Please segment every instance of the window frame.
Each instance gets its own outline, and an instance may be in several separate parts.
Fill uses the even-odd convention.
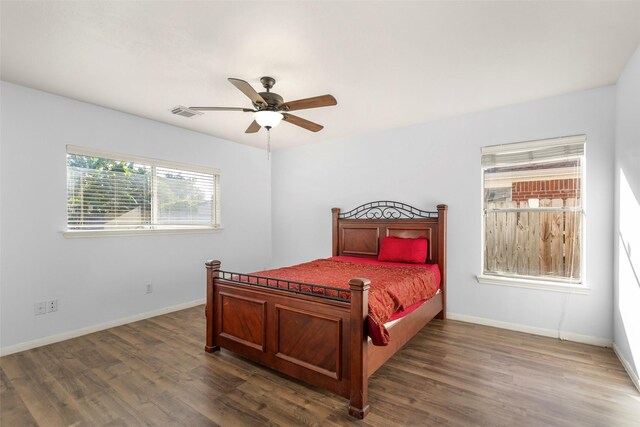
[[[68,205],[68,195],[66,191],[65,216],[65,228],[62,233],[65,238],[100,237],[161,234],[182,234],[216,232],[221,231],[220,186],[221,174],[219,169],[205,166],[177,162],[102,150],[71,145],[67,145],[65,155],[65,179],[68,179],[67,155],[75,155],[95,157],[140,164],[148,166],[152,169],[152,185],[156,186],[155,172],[157,168],[165,168],[213,175],[212,225],[187,225],[179,226],[173,225],[151,224],[141,227],[97,230],[69,229]],[[152,196],[152,211],[156,211],[157,200]]]
[[[535,148],[539,148],[575,144],[583,144],[584,151],[581,156],[580,197],[581,201],[580,256],[580,280],[571,279],[565,280],[541,276],[533,276],[497,274],[485,274],[485,237],[486,233],[485,196],[485,171],[488,167],[481,165],[480,172],[481,187],[480,192],[480,231],[481,235],[480,244],[480,260],[479,273],[476,277],[477,282],[481,284],[515,287],[569,293],[586,294],[590,292],[586,276],[586,234],[587,227],[586,220],[586,209],[587,201],[585,188],[587,179],[586,166],[586,156],[587,152],[586,135],[575,135],[571,136],[487,146],[481,148],[481,155],[530,150]]]

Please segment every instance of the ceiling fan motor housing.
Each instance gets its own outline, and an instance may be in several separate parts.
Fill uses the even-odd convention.
[[[267,108],[259,104],[253,104],[256,109],[260,110],[264,109],[269,110],[277,110],[284,102],[283,97],[275,93],[269,92],[260,92],[259,95],[268,103]]]

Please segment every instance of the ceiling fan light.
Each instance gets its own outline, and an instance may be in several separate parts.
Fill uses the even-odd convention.
[[[283,117],[281,113],[274,111],[262,110],[264,111],[259,111],[255,113],[254,117],[256,122],[262,127],[274,128],[279,124]]]

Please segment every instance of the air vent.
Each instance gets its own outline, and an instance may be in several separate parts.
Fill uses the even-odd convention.
[[[170,110],[172,114],[173,114],[188,118],[191,118],[195,116],[201,115],[204,114],[198,111],[192,110],[186,107],[178,105]]]

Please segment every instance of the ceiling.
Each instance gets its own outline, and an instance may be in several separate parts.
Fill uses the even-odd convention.
[[[228,76],[243,79],[261,92],[260,77],[267,75],[278,80],[273,90],[287,101],[325,94],[335,95],[338,106],[295,112],[302,117],[326,126],[318,134],[284,123],[272,130],[272,144],[275,149],[374,132],[615,83],[624,66],[640,43],[640,2],[576,2],[524,1],[520,2],[382,1],[256,1],[119,1],[37,2],[1,1],[1,79],[264,149],[267,133],[244,134],[252,119],[250,112],[212,112],[190,119],[172,115],[168,110],[177,105],[251,107],[250,100],[227,81]]]

